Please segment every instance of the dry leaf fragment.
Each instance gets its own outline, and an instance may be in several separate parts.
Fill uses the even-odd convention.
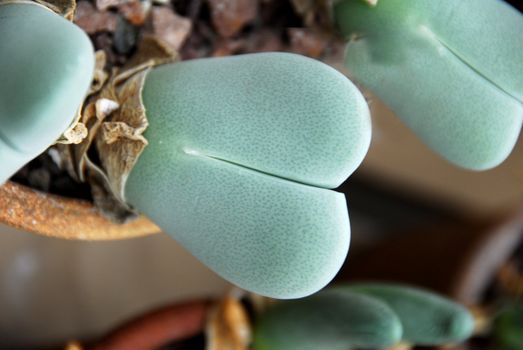
[[[147,145],[147,141],[142,134],[146,130],[147,125],[145,124],[136,128],[131,127],[131,126],[124,122],[106,122],[102,124],[101,132],[102,137],[108,145],[110,145],[116,142],[121,138],[126,138],[135,141],[139,141]]]
[[[169,49],[153,38],[146,38],[142,42],[137,53],[122,71],[115,69],[110,74],[105,71],[106,57],[102,51],[97,52],[94,77],[89,96],[81,109],[81,117],[77,125],[83,124],[89,132],[80,144],[59,147],[69,173],[76,179],[90,184],[95,204],[106,217],[118,223],[123,223],[136,217],[136,213],[125,202],[124,189],[127,178],[141,153],[148,143],[143,134],[148,124],[141,97],[141,93],[147,73],[154,66],[175,61],[177,57],[176,51]],[[96,147],[99,163],[95,163],[89,156],[91,147]]]
[[[207,345],[206,350],[248,350],[252,336],[252,327],[250,323],[248,314],[240,300],[240,295],[233,296],[232,293],[218,303],[211,311],[208,319],[206,331]]]
[[[74,20],[73,19],[76,6],[76,0],[33,0],[36,2],[49,8],[63,17],[70,21]]]

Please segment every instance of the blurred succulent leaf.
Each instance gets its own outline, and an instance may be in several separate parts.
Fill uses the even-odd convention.
[[[438,345],[462,341],[471,336],[474,326],[474,321],[472,316],[466,308],[446,298],[431,292],[416,288],[399,285],[374,283],[376,284],[357,284],[345,287],[340,287],[340,289],[362,294],[367,296],[376,298],[387,304],[396,314],[400,319],[403,329],[403,341],[417,345]]]
[[[298,55],[279,53],[265,53],[224,58],[204,59],[182,62],[155,68],[147,77],[143,93],[143,99],[150,126],[144,134],[149,143],[130,175],[126,188],[127,201],[154,221],[220,275],[246,289],[264,295],[279,298],[303,297],[320,289],[332,279],[344,261],[349,246],[350,230],[344,195],[327,189],[340,185],[360,164],[369,146],[371,129],[368,108],[364,99],[355,86],[340,73],[322,63]]]
[[[393,345],[399,341],[402,333],[402,329],[400,321],[394,312],[384,303],[375,298],[343,290],[338,289],[323,291],[313,296],[299,300],[280,302],[261,315],[255,326],[253,350],[345,350],[350,347],[363,348],[383,348]]]
[[[519,135],[523,117],[523,35],[523,15],[501,0],[446,0],[442,1],[424,0],[394,0],[380,1],[373,7],[360,0],[342,0],[337,3],[334,9],[335,19],[340,30],[349,41],[346,52],[345,62],[352,76],[380,97],[422,140],[448,160],[466,168],[481,170],[491,168],[502,162],[510,153]]]
[[[94,68],[94,53],[90,40],[78,27],[56,14],[40,5],[25,3],[0,4],[0,32],[2,36],[0,45],[0,185],[25,164],[37,156],[57,140],[73,121],[90,85]]]
[[[518,350],[523,349],[523,305],[519,304],[520,305],[512,305],[505,308],[496,318],[494,324],[494,332],[497,342],[501,347],[502,350]]]

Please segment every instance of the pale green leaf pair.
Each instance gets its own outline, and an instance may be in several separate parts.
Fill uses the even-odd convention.
[[[340,185],[361,162],[369,146],[371,130],[368,107],[360,92],[342,74],[320,62],[297,55],[281,53],[265,53],[225,58],[188,61],[156,68],[148,75],[143,92],[143,100],[150,125],[145,134],[149,143],[131,174],[126,187],[127,201],[150,218],[221,276],[246,289],[275,298],[297,298],[316,292],[330,281],[341,267],[349,247],[350,229],[345,198],[343,194],[329,190]]]
[[[471,335],[474,323],[471,315],[464,307],[434,293],[406,286],[390,284],[357,284],[337,287],[323,291],[311,297],[294,301],[280,302],[261,315],[255,325],[253,350],[345,350],[349,348],[384,348],[389,347],[401,341],[417,345],[438,345],[462,341]]]
[[[376,6],[371,6],[365,0],[342,0],[334,7],[334,15],[339,28],[348,40],[345,62],[351,73],[356,79],[375,93],[411,128],[433,149],[452,162],[466,168],[480,170],[494,167],[504,160],[510,153],[519,135],[523,118],[523,15],[501,0],[379,0]]]

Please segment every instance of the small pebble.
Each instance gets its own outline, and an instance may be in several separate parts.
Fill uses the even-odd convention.
[[[152,11],[152,20],[154,31],[154,35],[162,40],[175,50],[179,50],[182,45],[191,31],[192,23],[189,19],[182,17],[173,12],[169,7],[155,7]]]
[[[77,5],[76,13],[74,22],[88,34],[92,34],[100,32],[112,32],[116,29],[117,23],[117,17],[114,13],[105,11],[98,11],[90,2],[84,1],[79,1]]]
[[[131,24],[122,17],[118,17],[117,25],[114,34],[114,41],[113,45],[117,53],[123,54],[127,54],[131,52],[136,46],[138,34],[138,29]]]
[[[212,23],[222,37],[231,37],[238,33],[244,26],[255,18],[257,14],[258,0],[208,0],[211,10]]]
[[[303,28],[290,28],[287,31],[290,39],[291,49],[293,52],[315,58],[319,58],[323,53],[327,45],[329,38],[322,34],[318,32],[309,29]]]

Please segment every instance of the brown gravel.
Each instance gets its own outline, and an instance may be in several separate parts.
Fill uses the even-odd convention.
[[[208,0],[211,10],[211,15],[213,24],[220,36],[225,37],[231,37],[237,34],[245,25],[253,20],[257,16],[258,0]]]
[[[154,35],[162,40],[166,43],[174,50],[179,50],[183,43],[184,43],[192,28],[192,22],[188,19],[180,16],[167,7],[154,7],[152,11],[152,20]]]

